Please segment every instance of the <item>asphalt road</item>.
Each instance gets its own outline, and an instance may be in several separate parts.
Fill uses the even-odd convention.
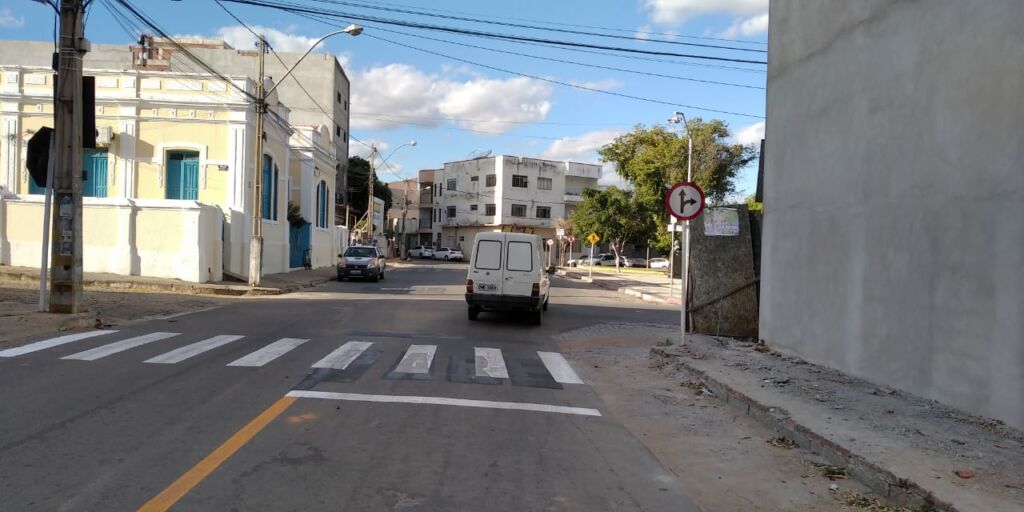
[[[333,282],[303,294],[248,300],[179,317],[134,324],[117,331],[53,346],[29,345],[22,353],[0,352],[0,510],[235,510],[614,511],[632,510],[675,511],[699,510],[676,489],[675,478],[627,430],[604,412],[601,400],[559,355],[552,336],[600,322],[672,323],[678,316],[671,308],[646,305],[578,283],[554,279],[550,310],[539,327],[506,315],[483,313],[479,322],[468,322],[463,296],[465,265],[423,262],[407,268],[392,268],[382,282]]]

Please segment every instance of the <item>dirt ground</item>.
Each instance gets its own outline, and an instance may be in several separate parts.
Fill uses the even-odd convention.
[[[219,306],[240,299],[206,296],[193,296],[174,294],[99,291],[87,290],[83,294],[87,312],[75,317],[37,312],[38,288],[29,283],[6,283],[0,283],[0,348],[14,346],[40,337],[97,326],[114,326],[155,317],[160,317]]]
[[[843,472],[803,449],[769,444],[778,434],[722,403],[703,389],[697,378],[689,379],[676,370],[649,358],[651,338],[643,335],[643,326],[625,327],[619,330],[602,325],[603,336],[596,337],[584,332],[563,337],[561,344],[584,379],[592,385],[605,403],[607,410],[626,426],[666,467],[677,475],[680,488],[699,505],[709,511],[772,511],[795,510],[816,512],[833,511],[894,511],[902,509],[884,507],[863,485],[840,475],[830,480],[824,474]]]

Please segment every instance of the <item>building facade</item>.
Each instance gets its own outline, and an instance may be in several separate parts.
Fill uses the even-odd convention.
[[[439,176],[435,173],[434,188],[440,188],[435,216],[441,228],[438,245],[463,248],[481,231],[503,231],[533,233],[547,239],[555,238],[555,220],[567,218],[581,199],[582,189],[596,187],[602,171],[599,165],[500,155],[446,163]]]
[[[438,201],[434,200],[439,189],[435,184],[435,178],[441,174],[442,170],[419,170],[418,178],[419,184],[419,196],[418,203],[419,209],[418,236],[416,245],[434,245],[440,235],[440,223],[435,221]]]
[[[292,127],[290,109],[272,97],[264,129],[264,153],[259,160],[254,153],[255,113],[249,97],[257,88],[249,75],[227,75],[229,82],[209,74],[191,71],[172,54],[151,48],[95,44],[84,60],[85,74],[96,77],[96,122],[99,134],[97,148],[85,150],[83,165],[83,201],[84,271],[173,278],[196,282],[216,281],[227,275],[247,279],[254,201],[261,201],[264,244],[263,274],[278,273],[301,267],[308,251],[315,265],[330,265],[340,241],[334,222],[334,192],[338,162],[329,127]],[[52,73],[49,67],[51,43],[4,42],[0,51],[0,136],[0,265],[39,266],[44,189],[28,175],[25,162],[27,140],[43,126],[53,126]],[[289,203],[295,204],[310,227],[297,234],[289,220]],[[252,185],[258,171],[264,183],[262,198],[254,198]]]
[[[395,234],[396,249],[406,250],[419,244],[419,220],[420,216],[419,195],[419,182],[417,177],[388,183],[388,187],[391,192],[392,206],[388,211],[388,225]]]
[[[1024,428],[1024,236],[1024,144],[1020,144],[1024,114],[1024,34],[1019,0],[903,2],[814,2],[772,0],[770,10],[761,292],[760,336],[772,347],[878,382]]]

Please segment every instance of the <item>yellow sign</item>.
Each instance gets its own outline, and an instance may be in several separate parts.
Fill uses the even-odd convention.
[[[591,245],[595,245],[600,241],[600,237],[595,233],[591,233],[587,238],[588,242],[590,242]]]

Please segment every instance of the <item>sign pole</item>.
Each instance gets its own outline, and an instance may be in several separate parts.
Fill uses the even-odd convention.
[[[673,275],[675,244],[675,224],[670,225],[671,238],[669,258],[669,271],[668,275],[670,282],[669,290],[670,292],[669,296],[672,297],[674,294],[674,273]]]
[[[55,137],[51,136],[50,140],[47,170],[47,181],[45,185],[45,195],[43,219],[42,246],[41,254],[39,300],[39,312],[47,312],[47,280],[49,268],[50,236],[52,229],[51,210],[53,193],[54,171],[56,158],[55,151]]]
[[[592,275],[594,263],[593,261],[594,253],[594,245],[592,242],[590,250],[590,258],[588,262],[589,264],[589,272],[588,276],[592,281]]]
[[[690,240],[690,220],[688,217],[685,221],[684,231],[685,230],[683,246],[683,252],[681,256],[682,265],[681,282],[680,308],[681,324],[681,343],[686,344],[687,326],[688,272]],[[688,153],[687,164],[687,182],[692,182],[693,140],[687,126]],[[701,202],[702,208],[704,202],[703,193],[701,192]]]
[[[688,266],[690,238],[690,221],[700,215],[704,209],[705,198],[703,190],[696,184],[688,181],[677,184],[670,188],[665,197],[666,206],[673,217],[682,221],[684,233],[681,237],[681,276],[680,305],[681,339],[685,343],[687,330],[686,325],[688,277]],[[674,235],[674,225],[670,225]],[[688,175],[691,172],[688,165]]]

